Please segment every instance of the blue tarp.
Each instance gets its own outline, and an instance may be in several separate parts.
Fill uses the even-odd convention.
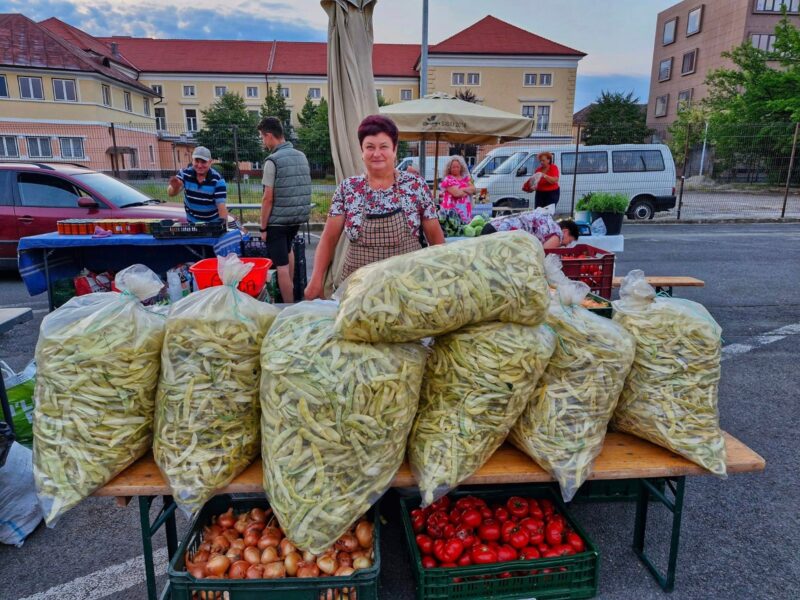
[[[30,295],[36,295],[47,291],[44,262],[45,253],[48,252],[49,281],[74,277],[83,267],[99,273],[108,270],[117,271],[136,263],[143,264],[162,275],[169,269],[180,263],[196,261],[206,257],[220,256],[240,252],[242,239],[246,234],[238,230],[233,230],[218,238],[181,238],[157,239],[150,235],[116,235],[106,238],[96,238],[86,235],[62,235],[51,233],[21,238],[18,247],[18,261],[19,271]]]

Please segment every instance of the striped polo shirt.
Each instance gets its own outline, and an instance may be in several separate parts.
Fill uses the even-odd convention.
[[[184,189],[184,204],[189,222],[212,221],[220,218],[217,205],[226,202],[227,189],[226,182],[219,173],[212,168],[207,172],[202,184],[198,183],[197,174],[192,166],[180,170],[177,176],[183,183]]]

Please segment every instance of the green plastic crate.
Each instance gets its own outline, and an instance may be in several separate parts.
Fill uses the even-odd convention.
[[[586,297],[597,302],[601,302],[609,306],[602,308],[588,308],[588,310],[600,316],[610,319],[613,317],[613,309],[610,303],[610,301],[596,294],[589,292]]]
[[[621,479],[617,480],[589,480],[583,484],[574,497],[573,502],[605,502],[634,501],[638,500],[639,486],[639,479]],[[664,492],[666,481],[663,477],[650,480],[660,491]],[[651,496],[650,501],[658,501],[657,497]]]
[[[576,600],[594,597],[597,593],[600,556],[598,549],[569,513],[558,495],[550,485],[508,485],[501,488],[473,487],[461,487],[449,494],[454,500],[469,495],[484,499],[489,503],[504,501],[512,495],[550,499],[564,515],[569,524],[585,541],[586,551],[576,555],[534,560],[524,560],[486,565],[451,568],[423,568],[410,518],[410,511],[420,505],[420,496],[400,500],[403,524],[417,587],[417,599],[422,600],[481,600],[496,599],[511,600],[515,599],[536,600]],[[511,572],[511,577],[501,579],[496,576]]]
[[[267,508],[267,499],[251,499],[235,500],[226,494],[215,497],[206,504],[192,523],[189,533],[183,540],[168,567],[169,588],[172,600],[192,600],[204,596],[210,600],[304,600],[326,600],[335,598],[339,600],[377,600],[380,569],[380,526],[379,511],[376,506],[369,512],[374,524],[374,565],[370,568],[357,571],[351,577],[299,578],[248,580],[214,580],[196,579],[185,571],[184,557],[187,550],[195,551],[201,542],[202,528],[211,523],[211,517],[225,512],[232,505],[235,512],[243,512],[257,506]]]

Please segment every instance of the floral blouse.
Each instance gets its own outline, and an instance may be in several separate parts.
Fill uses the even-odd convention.
[[[345,215],[345,231],[351,241],[358,239],[364,215],[381,215],[394,212],[399,208],[403,210],[411,233],[415,238],[419,236],[422,220],[437,219],[437,212],[428,186],[421,178],[414,174],[395,170],[395,185],[385,190],[373,190],[369,185],[365,175],[351,177],[341,182],[332,198],[328,217]]]
[[[523,230],[533,235],[543,243],[552,236],[557,236],[559,240],[563,239],[563,234],[560,226],[550,215],[539,210],[532,210],[508,216],[500,217],[490,220],[489,223],[497,232],[502,231]]]
[[[451,187],[457,187],[464,190],[472,184],[469,174],[459,178],[452,175],[448,175],[441,181],[440,188],[443,192],[441,204],[441,209],[452,209],[456,210],[463,222],[469,222],[472,217],[472,210],[471,197],[469,196],[458,198],[451,196],[447,189]]]

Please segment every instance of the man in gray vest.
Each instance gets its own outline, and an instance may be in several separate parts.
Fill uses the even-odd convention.
[[[292,243],[299,230],[301,224],[309,220],[311,197],[311,184],[310,169],[306,156],[285,140],[282,122],[276,117],[265,117],[258,126],[263,145],[271,152],[264,164],[262,183],[264,187],[260,226],[261,237],[266,242],[268,255],[277,271],[279,287],[283,301],[289,303],[294,302],[293,287],[294,257],[292,251]]]

